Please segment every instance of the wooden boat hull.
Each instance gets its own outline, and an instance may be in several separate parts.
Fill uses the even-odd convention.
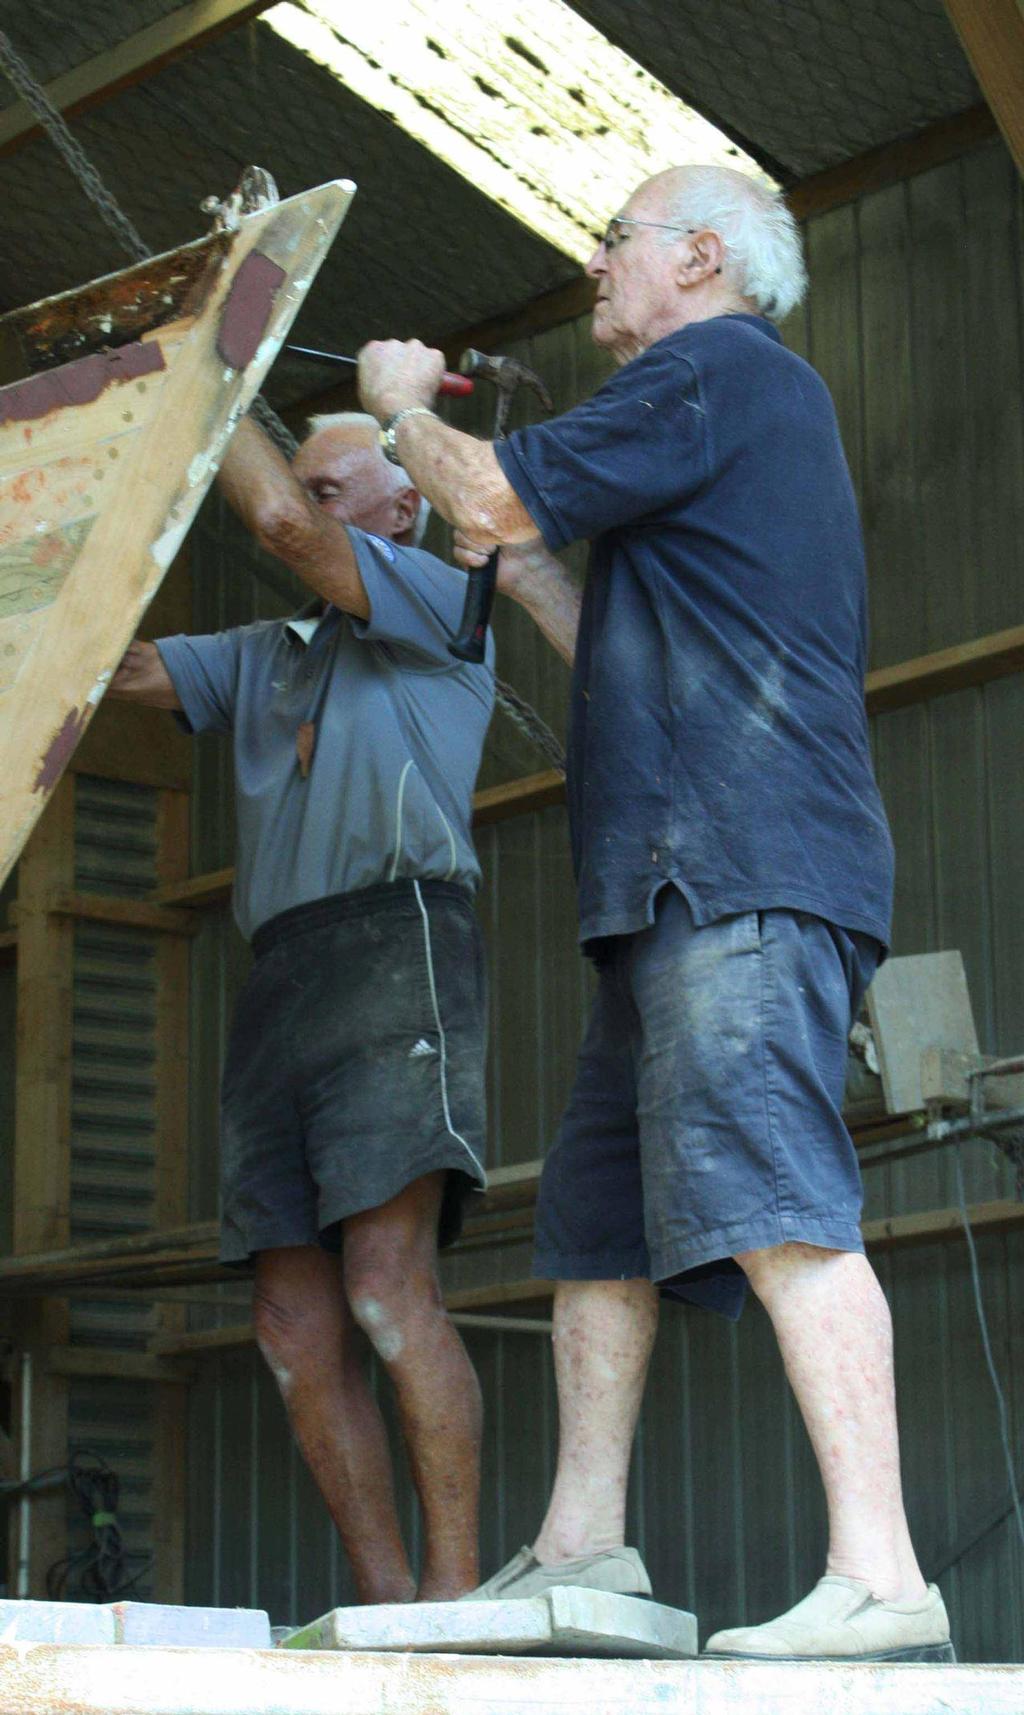
[[[212,237],[0,320],[0,432],[0,884],[6,877],[81,737],[204,497],[235,425],[253,400],[347,211],[355,186],[339,180],[242,218],[237,231]]]

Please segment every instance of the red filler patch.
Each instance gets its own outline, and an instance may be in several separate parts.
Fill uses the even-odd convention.
[[[12,383],[0,389],[0,423],[21,422],[41,418],[56,410],[91,403],[113,383],[136,379],[166,369],[165,360],[158,341],[135,342],[108,352],[96,353],[70,362],[50,371]]]
[[[226,364],[236,369],[243,369],[252,361],[259,347],[270,317],[276,292],[286,277],[284,269],[260,252],[252,251],[244,260],[234,277],[222,314],[217,340],[217,352]]]

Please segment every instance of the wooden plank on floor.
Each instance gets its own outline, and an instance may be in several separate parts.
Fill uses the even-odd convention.
[[[684,1662],[530,1659],[340,1652],[228,1650],[88,1645],[9,1644],[0,1646],[0,1715],[108,1715],[113,1705],[124,1715],[198,1715],[215,1709],[221,1715],[340,1715],[343,1711],[374,1710],[399,1715],[577,1715],[692,1715],[698,1710],[721,1715],[779,1715],[780,1710],[814,1710],[819,1715],[937,1715],[1018,1715],[1024,1703],[1024,1668],[1013,1665],[950,1666],[819,1663]]]

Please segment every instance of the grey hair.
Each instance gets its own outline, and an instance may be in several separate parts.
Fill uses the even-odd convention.
[[[368,413],[349,411],[312,416],[308,421],[308,431],[310,435],[332,429],[359,428],[371,431],[375,445],[379,429],[378,420]],[[420,494],[419,506],[412,537],[413,545],[417,546],[421,543],[428,524],[431,510],[430,503]],[[379,456],[391,475],[393,492],[405,487],[415,489],[416,485],[403,467],[385,459],[382,452]]]
[[[799,227],[780,193],[734,169],[715,166],[697,166],[684,168],[669,203],[670,218],[681,225],[708,228],[718,233],[726,247],[726,268],[743,296],[753,301],[763,314],[782,320],[802,299],[808,285]]]

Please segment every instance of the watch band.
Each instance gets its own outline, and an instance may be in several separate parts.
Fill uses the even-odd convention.
[[[387,419],[382,426],[379,433],[379,440],[382,452],[389,462],[399,466],[402,462],[397,452],[396,435],[398,427],[405,419],[414,415],[437,415],[431,408],[423,406],[413,406],[402,409]]]

